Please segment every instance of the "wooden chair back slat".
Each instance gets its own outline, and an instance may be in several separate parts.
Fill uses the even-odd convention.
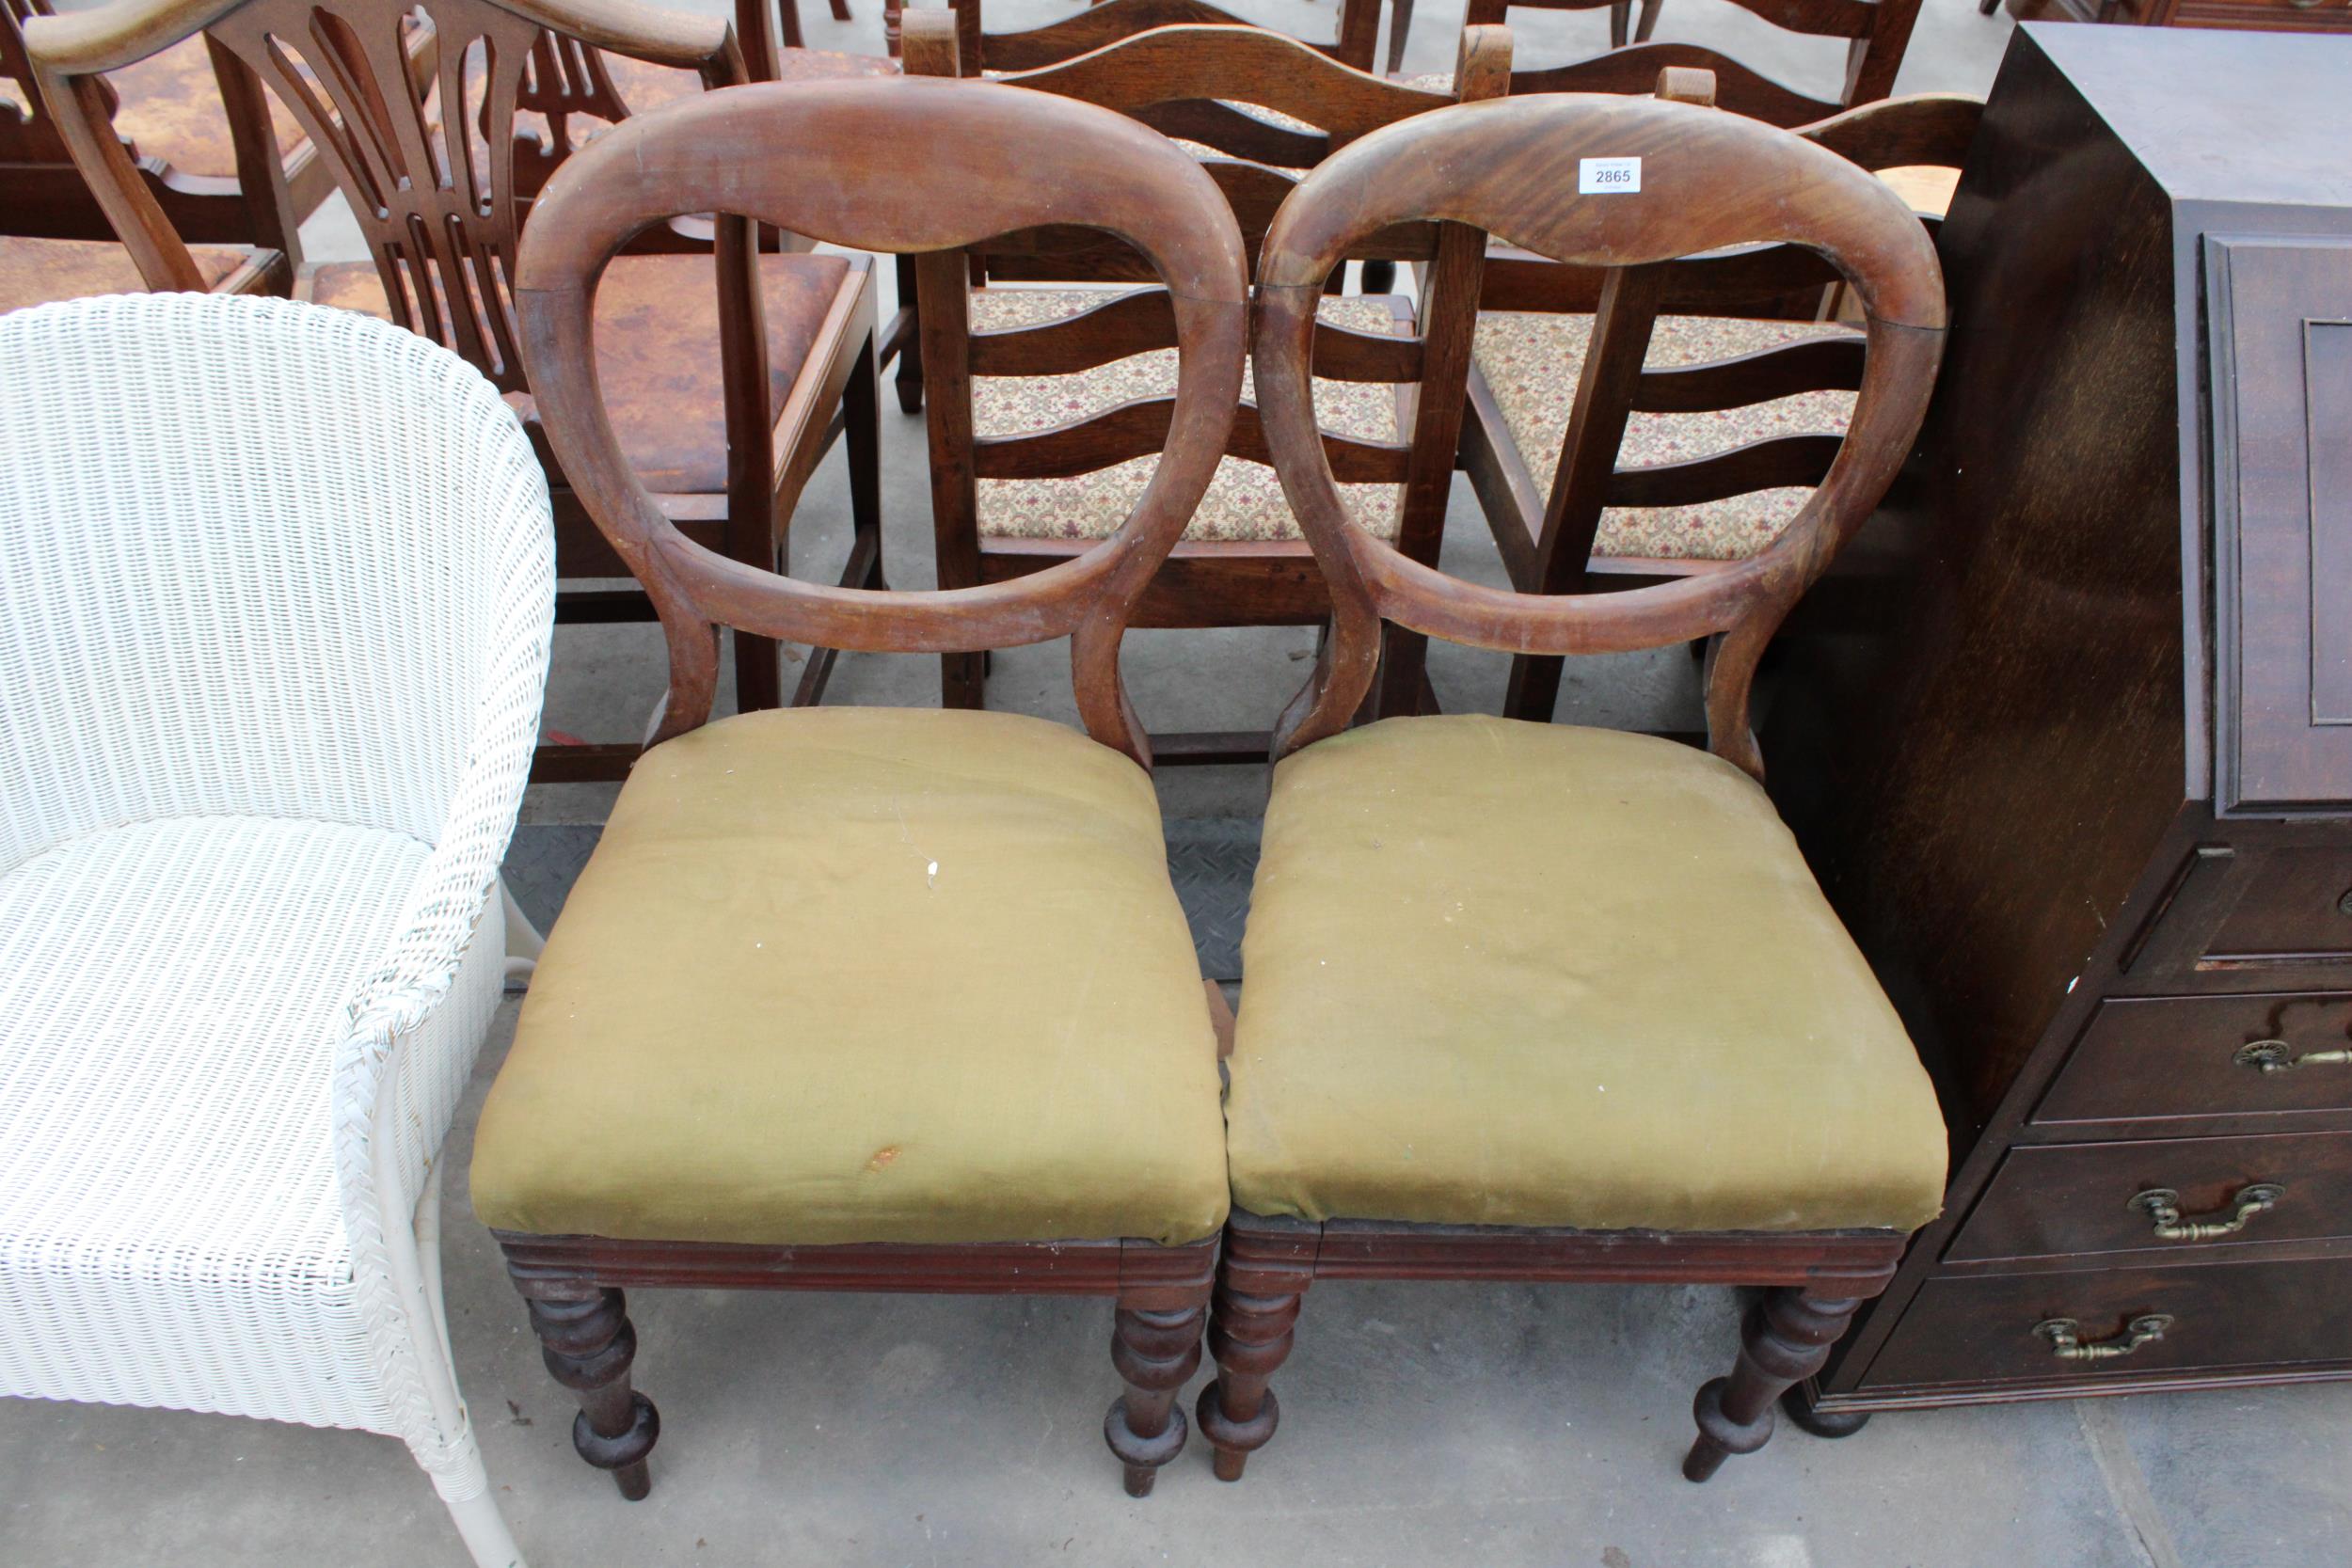
[[[1573,93],[1640,94],[1651,90],[1663,68],[1705,69],[1716,74],[1718,107],[1786,127],[1801,125],[1839,112],[1840,103],[1798,91],[1714,49],[1702,45],[1672,41],[1639,44],[1557,67],[1525,69],[1513,73],[1512,94]]]
[[[1174,314],[1164,291],[1148,290],[1116,295],[1080,313],[1032,327],[978,331],[969,337],[969,373],[981,376],[1044,376],[1072,374],[1140,354],[1175,346]],[[1422,344],[1416,339],[1369,333],[1319,321],[1316,331],[1316,374],[1327,380],[1394,383],[1420,379]]]
[[[984,83],[904,79],[748,87],[702,98],[628,122],[574,157],[549,184],[525,239],[517,293],[526,348],[548,439],[601,530],[654,600],[671,652],[671,687],[654,740],[696,727],[711,711],[720,626],[849,651],[961,652],[1069,637],[1080,714],[1090,735],[1149,764],[1149,745],[1119,686],[1118,646],[1134,607],[1206,490],[1238,402],[1247,332],[1247,275],[1229,209],[1198,165],[1147,127],[1090,105]],[[931,421],[933,483],[969,491],[977,477],[970,412],[965,246],[987,235],[1055,221],[1100,223],[1152,260],[1171,302],[1180,364],[1161,459],[1140,501],[1107,541],[1075,559],[1014,582],[928,592],[874,593],[798,581],[699,548],[677,532],[618,450],[598,384],[593,332],[594,290],[607,260],[645,225],[694,211],[716,211],[858,249],[916,255],[926,359],[940,386]]]
[[[1784,616],[1884,494],[1918,429],[1943,349],[1946,307],[1933,250],[1915,216],[1877,179],[1820,146],[1718,110],[1645,99],[1518,98],[1446,109],[1367,136],[1310,175],[1275,222],[1261,260],[1254,352],[1258,392],[1283,485],[1328,581],[1337,613],[1316,676],[1285,721],[1284,750],[1344,728],[1372,683],[1384,620],[1421,634],[1521,654],[1604,653],[1714,637],[1707,679],[1710,747],[1754,773],[1762,768],[1747,721],[1755,663]],[[1762,552],[1716,571],[1620,593],[1537,595],[1474,585],[1423,565],[1348,524],[1314,417],[1309,369],[1311,327],[1325,279],[1360,232],[1402,219],[1470,226],[1542,256],[1606,274],[1579,404],[1606,382],[1629,404],[1666,277],[1662,263],[1736,244],[1801,246],[1826,257],[1851,290],[1866,326],[1867,354],[1851,426],[1798,517]],[[1808,478],[1821,446],[1770,441],[1674,478],[1653,478],[1651,494],[1756,478],[1733,470],[1783,463]],[[1642,157],[1640,192],[1577,195],[1581,158]],[[1623,417],[1596,397],[1590,418],[1597,427]]]
[[[1232,105],[1212,101],[1185,101],[1148,105],[1132,111],[1133,116],[1173,138],[1202,145],[1226,155],[1274,167],[1294,169],[1311,167],[1332,150],[1328,135],[1285,127]]]
[[[1819,485],[1842,445],[1842,438],[1833,435],[1798,435],[1762,439],[1728,451],[1677,463],[1617,468],[1604,479],[1605,506],[1659,508],[1696,505],[1764,489]]]
[[[1859,338],[1813,339],[1705,364],[1645,369],[1636,381],[1629,408],[1637,413],[1695,413],[1730,409],[1818,390],[1858,390],[1867,355]]]
[[[1072,16],[1019,32],[991,33],[984,30],[982,0],[953,0],[960,56],[964,74],[1030,71],[1058,63],[1152,29],[1179,24],[1254,25],[1245,19],[1200,0],[1104,0]],[[1304,40],[1309,46],[1364,71],[1371,69],[1379,22],[1379,0],[1339,0],[1336,35],[1327,41]]]
[[[1166,398],[1136,399],[1050,430],[1015,438],[978,438],[973,464],[975,478],[995,480],[1057,479],[1091,472],[1160,451],[1167,443],[1175,401]],[[1402,483],[1407,478],[1408,445],[1365,440],[1327,433],[1326,443],[1333,472],[1341,483]],[[1239,403],[1225,450],[1227,454],[1270,465],[1272,460],[1254,404]]]

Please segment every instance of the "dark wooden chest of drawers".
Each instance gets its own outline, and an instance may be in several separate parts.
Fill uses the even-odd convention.
[[[2352,1375],[2352,39],[2033,25],[2012,42],[1939,242],[1954,312],[1951,349],[1915,464],[1852,551],[1874,592],[1819,594],[1797,619],[1765,738],[1773,788],[1830,895],[1904,1014],[1945,1098],[1954,1159],[1947,1206],[1808,1392],[1815,1413]]]

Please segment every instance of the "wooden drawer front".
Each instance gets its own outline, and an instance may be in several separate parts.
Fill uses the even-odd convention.
[[[1979,1260],[2105,1253],[2154,1248],[2202,1251],[2269,1242],[2330,1238],[2352,1234],[2352,1134],[2321,1133],[2017,1148],[2010,1154],[1946,1255],[1949,1260]],[[2157,1234],[2160,1202],[2135,1198],[2159,1189],[2175,1195],[2165,1220],[2171,1227],[2240,1222],[2227,1234],[2175,1238]],[[2239,1212],[2260,1198],[2267,1205],[2241,1219]]]
[[[2192,1370],[2352,1360],[2352,1317],[2342,1305],[2352,1296],[2352,1259],[1932,1279],[1924,1286],[1864,1379],[1863,1387],[1980,1382],[2099,1382]],[[2123,1355],[2099,1359],[2063,1359],[2035,1326],[2050,1320],[2074,1320],[2084,1342],[2122,1342],[2132,1321],[2153,1313],[2171,1318],[2161,1338]]]
[[[2244,876],[2243,892],[2205,942],[2200,968],[2258,966],[2304,962],[2339,962],[2352,959],[2352,847],[2302,847],[2251,851]],[[2352,253],[2347,253],[2347,269],[2352,271]]]
[[[2045,1124],[2289,1112],[2338,1111],[2352,1108],[2352,1063],[2312,1059],[2338,1052],[2352,1053],[2352,992],[2245,994],[2197,998],[2107,999],[2100,1005],[2076,1047],[2033,1114],[2033,1121]],[[2281,1070],[2282,1060],[2300,1064]]]

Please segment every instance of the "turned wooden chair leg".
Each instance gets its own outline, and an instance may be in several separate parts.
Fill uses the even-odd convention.
[[[1641,9],[1634,34],[1634,42],[1646,43],[1652,40],[1653,33],[1662,8],[1663,0],[1642,0]]]
[[[1693,1482],[1709,1480],[1728,1456],[1755,1452],[1769,1441],[1774,1427],[1774,1403],[1784,1391],[1820,1369],[1860,1302],[1860,1298],[1820,1296],[1802,1287],[1773,1290],[1749,1315],[1743,1327],[1741,1347],[1731,1377],[1712,1380],[1701,1388],[1694,1403],[1694,1418],[1700,1433],[1684,1462],[1683,1475]]]
[[[1206,1303],[1170,1310],[1117,1308],[1111,1357],[1127,1389],[1110,1407],[1104,1421],[1105,1442],[1123,1465],[1125,1491],[1138,1499],[1151,1495],[1159,1469],[1176,1458],[1185,1446],[1189,1428],[1176,1397],[1200,1365]]]
[[[642,1501],[651,1489],[647,1458],[660,1432],[658,1411],[646,1397],[631,1389],[628,1376],[636,1347],[634,1329],[628,1318],[622,1291],[584,1287],[579,1296],[532,1295],[527,1299],[532,1323],[542,1343],[544,1363],[556,1381],[576,1393],[580,1408],[573,1426],[573,1447],[589,1465],[611,1472],[624,1498]]]
[[[1196,1410],[1200,1430],[1215,1449],[1215,1473],[1221,1481],[1240,1481],[1249,1455],[1269,1441],[1279,1422],[1279,1403],[1268,1382],[1290,1354],[1306,1282],[1300,1281],[1298,1290],[1284,1294],[1256,1295],[1238,1292],[1219,1284],[1208,1338],[1217,1368],[1217,1376],[1202,1392]]]

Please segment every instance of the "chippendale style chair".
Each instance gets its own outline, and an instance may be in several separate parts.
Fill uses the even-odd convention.
[[[1219,1369],[1198,1417],[1229,1481],[1275,1431],[1270,1378],[1289,1351],[1303,1291],[1320,1277],[1741,1283],[1773,1288],[1748,1323],[1734,1372],[1700,1390],[1691,1480],[1768,1439],[1775,1396],[1818,1366],[1857,1302],[1884,1287],[1912,1230],[1939,1211],[1947,1138],[1932,1088],[1892,1008],[1822,896],[1764,791],[1747,706],[1756,659],[1777,625],[1879,500],[1919,427],[1942,350],[1945,299],[1927,235],[1898,197],[1835,153],[1732,116],[1678,103],[1565,96],[1504,100],[1440,111],[1366,137],[1319,167],[1283,205],[1261,252],[1254,358],[1274,460],[1334,594],[1335,628],[1282,740],[1252,899],[1227,1119],[1233,1202],[1210,1342]],[[1657,262],[1732,245],[1774,242],[1820,251],[1854,289],[1868,344],[1850,436],[1804,511],[1767,549],[1717,574],[1613,594],[1548,597],[1474,585],[1417,564],[1349,522],[1315,425],[1308,351],[1315,304],[1331,267],[1364,232],[1406,220],[1468,224],[1547,257],[1606,269],[1619,289]],[[1654,736],[1474,716],[1392,719],[1343,734],[1370,686],[1382,621],[1474,646],[1558,654],[1615,652],[1709,637],[1707,752]],[[1579,196],[1581,159],[1640,158],[1640,191]],[[1655,377],[1603,357],[1586,374]]]
[[[508,960],[496,875],[524,789],[549,652],[551,521],[541,467],[497,392],[455,356],[384,324],[288,301],[149,293],[50,305],[0,317],[0,380],[10,388],[11,456],[0,472],[0,1395],[213,1412],[395,1435],[429,1475],[481,1568],[519,1565],[460,1398],[441,1293],[438,1157],[501,993]]]
[[[992,285],[970,293],[962,318],[925,325],[926,341],[970,326],[975,431],[969,469],[933,464],[933,501],[940,582],[952,586],[1009,581],[1079,556],[1118,524],[1151,472],[1170,374],[1166,304],[1160,291],[1072,287],[1142,276],[1116,241],[1049,231],[998,236],[973,247],[975,270]],[[1250,249],[1303,169],[1375,129],[1454,101],[1362,73],[1286,35],[1252,26],[1156,28],[1063,63],[997,78],[1029,91],[1087,100],[1183,134],[1226,197]],[[1459,438],[1482,235],[1420,223],[1363,235],[1354,258],[1425,261],[1420,296],[1327,296],[1316,339],[1328,446],[1357,522],[1423,563],[1436,562]],[[1255,406],[1244,404],[1215,483],[1136,613],[1138,626],[1189,627],[1321,624],[1329,609],[1320,576],[1270,468]],[[1510,62],[1508,31],[1483,27],[1464,34],[1456,80],[1465,97],[1499,94]],[[954,74],[956,55],[946,14],[908,14],[905,61],[909,74]],[[1264,735],[1161,736],[1157,750],[1169,760],[1227,761],[1264,753]],[[1402,638],[1391,648],[1383,688],[1384,711],[1409,711],[1422,701],[1421,642]],[[983,662],[968,654],[943,661],[943,704],[982,706]],[[963,440],[934,410],[933,447]],[[1251,103],[1290,118],[1279,126],[1234,104]],[[1063,281],[1059,288],[995,288],[1002,281]],[[1009,341],[1010,327],[1049,328]]]
[[[745,62],[725,22],[610,0],[119,0],[104,8],[35,20],[26,36],[45,87],[120,69],[201,31],[215,48],[256,71],[327,153],[370,244],[372,261],[305,269],[301,296],[394,321],[462,355],[534,420],[513,314],[512,272],[526,225],[514,169],[516,121],[527,89],[541,87],[548,36],[697,73],[711,87],[743,79]],[[873,290],[865,260],[800,253],[754,255],[754,226],[731,221],[717,232],[716,256],[634,254],[615,259],[606,281],[605,373],[612,420],[628,452],[683,532],[755,567],[782,568],[793,502],[837,434],[846,436],[855,537],[843,582],[881,584],[879,420],[872,356]],[[559,466],[549,469],[557,521],[560,623],[649,619],[653,609],[641,592],[577,585],[627,571],[591,523]],[[92,186],[139,261],[156,205],[114,138],[100,135],[83,113],[59,115]],[[779,646],[765,638],[736,638],[738,704],[748,710],[784,700]],[[620,778],[639,749],[631,744],[541,749],[540,778]],[[408,84],[402,40],[428,23],[439,42],[430,103]],[[808,663],[793,701],[818,701],[833,664],[822,649]]]
[[[297,229],[333,189],[332,174],[294,121],[239,62],[222,59],[193,38],[99,81],[103,119],[135,149],[140,176],[182,237],[198,243],[258,245],[298,259]],[[110,242],[114,233],[51,119],[24,53],[22,28],[27,20],[53,14],[50,0],[0,0],[0,231],[14,235]]]
[[[1137,1497],[1186,1438],[1175,1394],[1195,1367],[1227,1192],[1213,1019],[1167,867],[1144,733],[1122,695],[1117,653],[1135,607],[1208,485],[1238,401],[1248,322],[1242,240],[1214,182],[1159,135],[1101,108],[991,84],[914,80],[742,87],[632,120],[577,156],[550,183],[526,238],[516,297],[548,436],[615,550],[653,597],[668,641],[672,682],[656,728],[552,933],[476,1138],[472,1200],[500,1241],[557,1379],[580,1396],[576,1448],[642,1498],[658,1418],[628,1379],[635,1343],[622,1291],[642,1286],[1099,1295],[1116,1301],[1113,1362],[1127,1389],[1105,1431]],[[962,382],[966,244],[1050,222],[1120,233],[1164,279],[1180,368],[1158,470],[1123,524],[1095,548],[1044,572],[988,586],[884,594],[803,583],[732,560],[684,536],[644,484],[616,438],[601,386],[594,299],[609,256],[643,224],[723,204],[755,220],[867,251],[916,254],[936,361]],[[1069,637],[1083,735],[1021,715],[866,708],[768,711],[710,721],[720,626],[855,649],[940,653]],[[933,455],[970,471],[969,437]]]

